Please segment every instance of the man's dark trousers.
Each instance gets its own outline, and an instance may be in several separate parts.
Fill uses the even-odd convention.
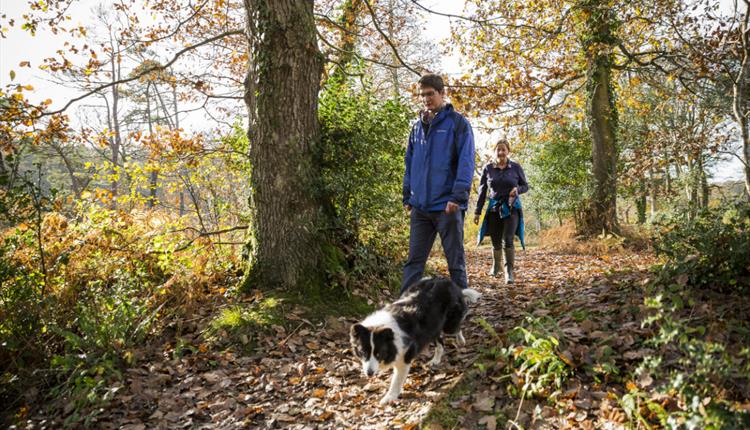
[[[464,210],[458,210],[448,215],[445,211],[433,212],[424,212],[412,207],[411,213],[410,228],[409,256],[404,268],[401,290],[401,295],[406,288],[420,280],[423,275],[426,262],[437,234],[439,233],[447,261],[451,279],[461,288],[467,288],[467,280],[463,241]]]

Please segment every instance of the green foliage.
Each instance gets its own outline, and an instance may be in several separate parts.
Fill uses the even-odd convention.
[[[750,205],[746,203],[728,204],[702,211],[697,217],[691,217],[689,211],[678,212],[658,223],[658,238],[655,242],[657,252],[668,258],[669,262],[661,273],[664,279],[679,277],[680,284],[707,287],[720,291],[746,291],[750,290]]]
[[[509,362],[507,369],[510,373],[514,384],[508,386],[510,393],[520,397],[536,396],[544,398],[554,398],[558,395],[565,382],[573,373],[572,367],[561,358],[559,332],[555,323],[551,318],[527,316],[523,325],[516,327],[510,331],[509,336],[510,345],[502,351]]]
[[[692,318],[681,315],[680,310],[696,305],[691,298],[687,304],[680,297],[687,295],[685,290],[674,289],[646,299],[646,305],[653,310],[653,314],[643,322],[644,326],[652,326],[658,329],[648,343],[658,348],[659,353],[645,358],[635,373],[657,381],[656,392],[676,397],[678,407],[667,411],[661,410],[656,414],[663,425],[669,428],[704,429],[745,428],[750,424],[750,414],[740,412],[733,401],[736,391],[750,386],[750,355],[747,348],[738,351],[721,343],[704,339],[707,326],[696,324]],[[622,399],[626,405],[640,403],[652,410],[659,405],[651,397],[635,389]],[[631,413],[641,422],[644,417]]]
[[[243,351],[247,353],[251,352],[257,344],[258,336],[263,333],[271,330],[271,326],[281,324],[284,318],[280,300],[273,297],[268,297],[250,304],[234,306],[223,310],[217,317],[213,319],[206,331],[205,336],[208,341],[221,347],[238,346]]]
[[[186,313],[217,285],[225,284],[236,270],[239,258],[230,249],[213,247],[209,241],[191,240],[183,220],[154,212],[146,213],[113,211],[91,201],[83,200],[77,205],[75,218],[68,218],[56,212],[46,213],[38,223],[36,217],[3,233],[0,242],[0,329],[2,383],[0,396],[5,407],[19,407],[23,391],[34,385],[55,386],[53,393],[68,398],[76,410],[110,399],[112,384],[118,380],[120,370],[134,362],[137,349],[143,346],[159,323],[176,314]]]
[[[655,353],[645,358],[636,371],[638,379],[653,381],[652,394],[633,388],[621,401],[632,420],[641,422],[657,419],[663,427],[679,429],[720,429],[749,428],[750,415],[739,406],[747,400],[747,391],[750,386],[750,349],[746,348],[750,327],[737,306],[742,307],[748,287],[750,268],[747,257],[750,253],[750,205],[738,204],[704,211],[694,218],[689,215],[689,208],[659,223],[661,239],[656,241],[658,251],[669,260],[656,270],[656,276],[650,286],[651,292],[644,302],[651,312],[643,322],[644,326],[653,328],[653,334],[647,343],[655,348]],[[675,399],[674,404],[667,408],[659,406],[658,396]]]
[[[524,150],[529,160],[527,169],[528,181],[534,186],[533,205],[540,206],[542,210],[576,215],[582,208],[590,192],[591,151],[592,145],[587,131],[580,126],[572,123],[550,125],[542,132],[532,136]]]
[[[125,273],[115,284],[108,286],[101,282],[90,284],[88,289],[80,297],[75,311],[76,319],[67,322],[67,326],[59,326],[54,321],[50,323],[50,331],[62,339],[63,351],[53,356],[51,366],[63,376],[53,394],[70,398],[77,409],[106,400],[113,394],[110,388],[114,381],[121,379],[120,368],[133,363],[134,349],[139,346],[150,332],[156,316],[160,308],[152,309],[140,290],[138,279],[132,279]]]
[[[362,243],[385,255],[398,256],[404,252],[408,230],[401,203],[401,188],[404,146],[407,139],[411,114],[407,106],[398,100],[379,100],[368,84],[361,88],[356,88],[349,82],[330,79],[321,95],[319,107],[323,148],[320,161],[322,170],[322,192],[338,224],[332,227],[340,232],[339,237],[350,244]]]

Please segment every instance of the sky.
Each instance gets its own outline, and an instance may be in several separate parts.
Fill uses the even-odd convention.
[[[43,63],[43,59],[54,55],[61,42],[59,37],[43,31],[39,32],[34,38],[26,32],[19,29],[18,24],[7,33],[8,37],[0,40],[0,89],[11,83],[10,70],[17,74],[13,83],[19,82],[32,85],[36,90],[28,95],[32,102],[39,102],[49,98],[53,100],[52,109],[61,107],[71,98],[77,95],[75,91],[61,87],[49,81],[37,67]],[[450,20],[446,17],[431,14],[428,19],[426,37],[433,40],[440,46],[446,44],[450,34]],[[718,182],[730,179],[741,179],[743,175],[741,163],[734,157],[717,165],[713,170],[714,181]],[[459,15],[463,12],[464,0],[443,1],[435,0],[424,0],[422,4],[437,12]],[[86,24],[93,8],[100,0],[78,0],[70,10],[70,15],[79,20],[78,24]],[[27,9],[27,0],[0,0],[0,15],[5,14],[18,19]],[[462,70],[459,57],[455,55],[442,57],[442,72],[448,76],[461,74]],[[476,130],[477,145],[480,150],[486,148],[493,137]],[[722,0],[722,5],[727,11],[731,6],[733,0]],[[19,67],[20,61],[31,61],[31,68]]]

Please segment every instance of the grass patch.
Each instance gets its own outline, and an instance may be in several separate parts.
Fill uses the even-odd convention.
[[[432,408],[422,421],[422,428],[428,429],[432,426],[446,428],[456,428],[467,413],[462,409],[452,406],[453,403],[473,393],[480,377],[484,372],[477,368],[472,368],[464,373],[448,390],[448,391]]]
[[[215,348],[233,350],[249,355],[257,348],[259,339],[276,331],[274,327],[284,327],[287,331],[292,330],[299,320],[305,320],[313,324],[318,323],[332,316],[346,316],[359,317],[373,311],[375,307],[372,300],[342,291],[301,291],[273,290],[266,292],[256,291],[254,296],[244,302],[236,303],[220,310],[207,326],[203,334],[205,339]]]

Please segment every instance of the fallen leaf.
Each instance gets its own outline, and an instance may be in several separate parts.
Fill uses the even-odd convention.
[[[488,430],[496,430],[497,426],[497,418],[493,415],[488,415],[483,417],[478,420],[478,424],[485,426]]]
[[[493,409],[495,402],[495,397],[487,393],[483,393],[477,396],[478,400],[472,405],[476,410],[484,412],[489,412]]]

